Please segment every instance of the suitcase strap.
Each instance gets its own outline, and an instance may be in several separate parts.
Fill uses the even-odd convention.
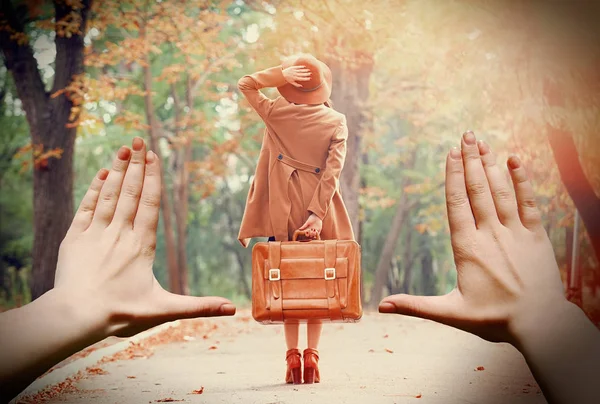
[[[325,264],[324,276],[326,283],[328,306],[330,319],[333,321],[342,320],[343,318],[340,302],[340,296],[335,267],[337,259],[337,240],[325,240],[324,262]]]
[[[270,300],[270,305],[271,321],[283,321],[282,293],[282,289],[280,275],[281,251],[281,242],[276,241],[274,242],[269,242],[269,260],[271,267],[269,274],[269,284],[271,289]]]

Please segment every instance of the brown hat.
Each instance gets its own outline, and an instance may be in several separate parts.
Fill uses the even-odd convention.
[[[327,102],[331,96],[332,86],[332,75],[331,71],[327,65],[309,54],[303,54],[301,55],[293,56],[285,60],[282,64],[282,69],[292,66],[303,66],[311,71],[310,80],[301,82],[301,87],[296,87],[288,83],[277,88],[281,95],[290,102],[301,104],[321,104]]]

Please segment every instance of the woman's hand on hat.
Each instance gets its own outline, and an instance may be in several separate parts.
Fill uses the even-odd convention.
[[[322,228],[322,221],[316,214],[312,213],[307,220],[299,229],[300,231],[304,231],[306,237],[312,239],[316,239],[321,232]]]
[[[297,88],[302,87],[302,84],[297,82],[309,81],[311,76],[311,70],[303,66],[291,66],[282,70],[285,81]]]

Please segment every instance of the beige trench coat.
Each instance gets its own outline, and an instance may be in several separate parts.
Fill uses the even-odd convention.
[[[247,247],[251,238],[274,236],[277,241],[289,241],[295,230],[302,226],[312,212],[323,220],[322,239],[355,240],[350,220],[339,190],[339,179],[345,160],[348,131],[345,116],[324,105],[299,105],[288,102],[285,98],[279,97],[273,100],[262,94],[259,90],[266,87],[277,87],[286,83],[280,66],[246,76],[239,80],[238,87],[265,123],[266,128],[254,178],[249,192],[238,238],[243,246]]]

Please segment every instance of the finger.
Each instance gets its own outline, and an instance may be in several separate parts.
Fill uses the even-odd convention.
[[[296,77],[295,80],[297,82],[302,82],[309,81],[310,79],[310,77]]]
[[[298,88],[302,87],[302,85],[298,83],[296,81],[289,83]]]
[[[446,167],[445,193],[448,218],[451,236],[454,236],[463,231],[473,231],[476,229],[474,220],[466,189],[464,174],[464,167],[462,162],[461,153],[457,148],[453,148],[447,156]]]
[[[133,223],[138,207],[143,185],[144,179],[146,152],[146,147],[143,139],[136,137],[132,143],[133,152],[124,179],[120,196],[117,205],[113,222],[114,223],[131,227]]]
[[[542,226],[541,215],[536,203],[533,189],[526,172],[519,158],[515,156],[511,156],[507,162],[508,167],[510,172],[513,184],[515,190],[519,216],[523,225],[530,230],[537,230]]]
[[[477,227],[480,227],[498,220],[485,172],[483,168],[475,136],[471,130],[462,135],[461,145],[464,169],[465,169],[465,180],[467,192],[469,196],[470,203]]]
[[[518,220],[517,207],[514,196],[502,171],[496,163],[496,157],[487,144],[483,141],[479,141],[478,146],[481,159],[487,178],[498,217],[501,223],[507,226],[514,223]]]
[[[100,192],[109,173],[109,171],[105,169],[101,169],[94,178],[82,200],[72,222],[69,232],[74,232],[72,231],[80,232],[84,231],[88,228],[92,221],[99,197]]]
[[[298,230],[302,231],[306,229],[308,226],[308,222],[305,222]]]
[[[161,196],[161,180],[160,163],[158,158],[154,152],[148,151],[146,154],[146,164],[144,176],[143,186],[133,226],[134,231],[140,233],[143,237],[145,248],[152,251],[156,244],[156,234],[158,225]]]
[[[236,313],[236,307],[227,299],[220,297],[199,297],[179,295],[168,292],[164,290],[161,290],[157,299],[159,303],[158,308],[160,315],[166,317],[169,321],[173,321],[179,319],[203,317],[232,316]]]
[[[392,295],[385,298],[379,303],[379,312],[389,314],[398,314],[421,318],[452,326],[457,326],[462,316],[461,311],[461,302],[459,296],[454,291],[448,294],[441,296],[417,296],[402,294]]]
[[[112,220],[119,197],[124,177],[128,167],[131,154],[131,150],[127,146],[122,146],[117,153],[117,155],[113,161],[113,166],[102,188],[92,222],[92,225],[96,225],[106,227]]]

